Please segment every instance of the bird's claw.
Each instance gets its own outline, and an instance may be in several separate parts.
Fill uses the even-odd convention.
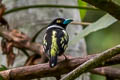
[[[64,54],[63,55],[66,61],[68,60],[67,56]]]

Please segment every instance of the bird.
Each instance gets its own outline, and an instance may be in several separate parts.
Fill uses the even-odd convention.
[[[62,55],[62,53],[65,57],[64,53],[68,45],[69,38],[68,34],[66,30],[67,25],[73,21],[72,19],[57,18],[53,20],[47,27],[45,34],[44,33],[43,44],[44,52],[47,56],[49,60],[49,64],[51,68],[55,67],[57,64],[57,57]]]

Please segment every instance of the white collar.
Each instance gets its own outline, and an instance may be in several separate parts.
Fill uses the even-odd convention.
[[[48,27],[47,30],[54,27],[56,28],[65,29],[60,26],[56,25],[52,25]]]

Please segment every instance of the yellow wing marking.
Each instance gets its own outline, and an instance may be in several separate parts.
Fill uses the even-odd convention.
[[[63,48],[66,49],[67,47],[68,46],[63,44],[64,40],[66,40],[67,42],[68,38],[68,35],[65,30],[62,30],[65,35],[61,38],[61,42],[59,43],[61,43]]]
[[[64,37],[61,37],[61,39],[60,43],[62,44],[64,40]]]
[[[66,49],[68,46],[69,45],[65,45],[64,48],[65,51]]]
[[[64,34],[64,38],[67,42],[68,36],[65,30],[62,30],[65,35]]]

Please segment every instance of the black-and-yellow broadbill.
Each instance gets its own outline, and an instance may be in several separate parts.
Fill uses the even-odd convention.
[[[66,28],[69,23],[73,21],[72,19],[56,18],[58,19],[53,20],[48,26],[46,30],[46,32],[44,36],[43,43],[44,51],[47,56],[48,56],[49,60],[50,67],[52,67],[56,66],[57,62],[57,57],[62,55],[66,49],[68,45],[69,37],[67,31],[66,33]]]

